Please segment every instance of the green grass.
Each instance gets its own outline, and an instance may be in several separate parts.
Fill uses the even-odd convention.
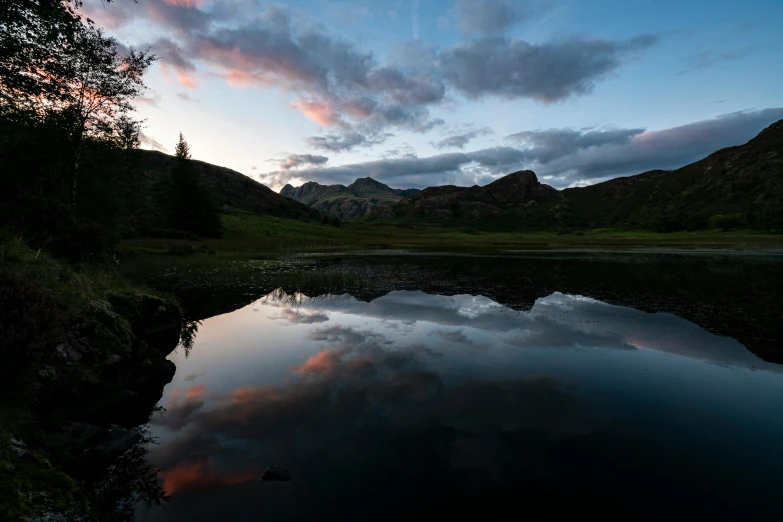
[[[495,252],[519,249],[676,247],[677,248],[717,248],[758,249],[783,247],[783,235],[774,235],[752,230],[740,230],[725,232],[710,230],[694,232],[659,233],[643,230],[625,230],[605,228],[580,230],[564,234],[549,232],[492,232],[476,229],[466,225],[455,227],[430,224],[393,225],[382,223],[350,222],[338,227],[262,215],[246,214],[224,215],[224,238],[196,241],[157,239],[126,240],[121,246],[127,257],[146,255],[160,255],[159,264],[182,265],[220,264],[229,259],[261,259],[302,252],[332,252],[380,249],[405,249],[425,251],[458,251]],[[182,247],[189,247],[196,254],[179,258],[170,254],[181,252]]]

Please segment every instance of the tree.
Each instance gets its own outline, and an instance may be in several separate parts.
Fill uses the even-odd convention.
[[[711,217],[709,221],[712,228],[718,228],[724,231],[736,228],[739,228],[746,225],[745,217],[739,213],[734,213],[730,214],[718,214]]]
[[[50,178],[53,170],[69,185],[68,195],[61,198],[69,201],[72,212],[76,213],[79,180],[85,143],[100,141],[130,149],[138,144],[138,125],[128,117],[133,108],[131,101],[145,91],[142,76],[154,59],[153,55],[131,49],[127,54],[120,54],[116,40],[107,36],[90,21],[81,19],[74,11],[80,0],[0,0],[0,118],[9,135],[46,130],[49,153],[57,157],[57,169],[48,168]],[[18,144],[12,139],[9,148],[2,151],[2,156]]]
[[[183,134],[180,132],[178,141],[175,146],[175,157],[181,160],[187,160],[191,159],[191,156],[188,145],[184,138]]]
[[[71,79],[67,82],[67,94],[62,102],[71,141],[73,162],[71,177],[72,188],[71,201],[72,209],[76,208],[80,161],[84,138],[98,139],[115,136],[118,124],[123,125],[127,123],[127,116],[133,109],[132,100],[142,94],[145,89],[142,78],[143,74],[155,59],[153,55],[131,49],[127,55],[118,53],[116,40],[105,36],[101,30],[87,23],[80,28],[74,41],[73,52],[69,54]]]
[[[202,186],[199,176],[192,163],[189,147],[181,132],[175,148],[176,163],[172,171],[169,197],[170,211],[170,223],[173,228],[193,233],[200,236],[217,237],[221,235],[221,223],[218,211],[211,199],[209,192]]]
[[[43,116],[42,112],[55,105],[64,97],[65,92],[63,88],[69,75],[68,61],[64,59],[65,54],[73,47],[76,36],[82,24],[74,9],[78,2],[50,0],[0,0],[0,114],[3,118]]]

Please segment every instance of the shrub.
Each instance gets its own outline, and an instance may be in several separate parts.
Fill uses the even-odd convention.
[[[0,269],[0,361],[0,389],[15,390],[24,385],[30,371],[49,353],[54,351],[57,337],[62,334],[66,321],[65,313],[59,308],[53,295],[35,286],[16,274]]]
[[[711,217],[709,221],[711,227],[720,229],[724,231],[745,226],[746,222],[745,218],[742,214],[736,213],[731,214],[718,214]]]
[[[652,224],[652,228],[654,232],[661,233],[667,233],[680,231],[684,229],[683,224],[679,220],[669,217],[665,216],[661,216],[653,220]]]

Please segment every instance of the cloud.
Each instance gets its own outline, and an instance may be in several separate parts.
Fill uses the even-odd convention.
[[[373,136],[369,136],[358,132],[348,132],[343,134],[328,134],[324,136],[315,136],[306,139],[308,145],[316,149],[334,152],[344,152],[352,150],[359,147],[373,146],[382,143],[394,135],[387,133],[377,134]]]
[[[651,35],[620,42],[580,38],[536,44],[505,38],[478,38],[440,49],[417,40],[402,46],[400,51],[380,58],[356,42],[337,35],[303,13],[274,3],[261,7],[253,2],[198,2],[187,0],[148,0],[139,4],[119,2],[112,21],[119,25],[141,19],[167,29],[166,36],[151,43],[164,75],[188,88],[197,87],[197,74],[218,78],[233,86],[278,89],[284,94],[290,107],[327,130],[307,141],[315,148],[338,152],[379,145],[397,130],[425,133],[444,123],[430,112],[456,93],[475,99],[486,96],[532,99],[548,103],[591,92],[597,82],[658,39]],[[503,15],[510,2],[484,0],[481,4],[481,16],[470,27],[480,31],[528,16],[529,5],[511,16]],[[104,12],[96,0],[84,7],[89,11]],[[466,2],[460,2],[459,9],[477,9]]]
[[[195,372],[197,373],[188,374],[188,375],[184,377],[183,381],[187,382],[191,382],[202,376],[206,375],[206,372]]]
[[[291,154],[280,160],[268,160],[270,161],[278,163],[281,170],[286,171],[302,167],[315,167],[324,165],[328,162],[329,158],[325,156],[310,154]]]
[[[560,188],[621,176],[632,175],[655,169],[675,169],[696,161],[723,147],[743,144],[767,126],[783,117],[783,107],[737,112],[672,128],[650,131],[640,128],[599,128],[573,129],[569,128],[522,131],[509,135],[506,140],[514,146],[499,146],[467,152],[449,152],[426,157],[394,157],[331,167],[304,168],[295,173],[298,178],[329,184],[336,183],[348,184],[358,178],[368,176],[391,185],[419,188],[447,184],[468,185],[488,183],[500,176],[519,170],[530,169],[535,171],[541,181]],[[274,180],[280,182],[286,179],[286,174]]]
[[[302,312],[290,309],[284,309],[277,318],[282,319],[291,324],[312,324],[325,322],[329,320],[329,316],[323,313],[309,312]]]
[[[636,129],[626,129],[632,136],[630,140],[623,141],[622,130],[609,131],[620,141],[616,142],[611,141],[592,147],[583,147],[551,160],[537,169],[538,175],[551,176],[555,185],[564,186],[581,181],[589,182],[620,176],[631,175],[655,169],[675,169],[696,161],[722,148],[743,144],[752,138],[771,123],[783,118],[783,107],[741,111],[666,129],[636,133]]]
[[[459,21],[459,26],[463,34],[480,33],[488,35],[502,34],[510,28],[535,14],[539,13],[545,6],[542,2],[527,1],[523,2],[508,0],[455,0],[455,7],[456,15]]]
[[[175,390],[171,395],[165,411],[161,416],[152,418],[151,423],[164,426],[173,431],[179,430],[185,427],[189,421],[190,417],[204,406],[204,385],[195,385],[185,390]]]
[[[179,98],[185,101],[197,103],[199,103],[198,99],[192,97],[185,92],[179,92],[175,95]]]
[[[248,472],[237,474],[220,474],[216,471],[214,463],[210,460],[200,459],[192,462],[185,461],[168,471],[162,473],[163,483],[162,487],[166,495],[171,495],[178,492],[220,488],[250,482],[258,477],[254,472]]]
[[[143,104],[144,105],[148,105],[152,107],[158,107],[161,100],[161,95],[158,93],[153,93],[148,96],[140,96],[134,99],[134,102]]]
[[[699,53],[690,59],[692,64],[689,68],[679,71],[678,75],[697,70],[707,68],[719,63],[735,61],[745,56],[751,52],[751,48],[746,48],[738,50],[719,52],[711,50],[706,50]]]
[[[458,184],[473,184],[472,181],[492,181],[486,175],[496,173],[505,173],[528,156],[524,151],[511,147],[496,147],[465,153],[461,152],[447,153],[422,158],[407,156],[384,159],[333,167],[321,167],[302,169],[290,174],[290,176],[330,184],[337,183],[348,184],[360,177],[369,176],[381,182],[415,188],[420,188],[447,183]],[[284,173],[276,172],[266,175],[268,179],[280,183],[288,178]]]
[[[589,94],[597,82],[639,52],[653,45],[658,41],[658,36],[646,35],[622,42],[597,39],[572,39],[535,45],[524,41],[504,38],[487,38],[463,42],[440,52],[440,64],[444,77],[453,88],[472,99],[490,95],[508,99],[527,98],[546,103],[553,103],[573,96]]]
[[[156,56],[165,77],[169,77],[172,71],[181,85],[191,89],[196,87],[196,67],[192,60],[186,56],[185,51],[175,42],[167,38],[160,38],[148,45],[148,46]]]
[[[462,331],[458,329],[459,330],[435,330],[432,335],[446,341],[458,344],[471,345],[475,344],[473,340],[467,337]]]
[[[475,129],[465,133],[450,136],[437,142],[431,142],[432,146],[438,149],[455,148],[464,149],[468,143],[477,137],[485,135],[492,134],[492,130],[484,126],[483,128]]]
[[[147,147],[152,150],[155,150],[168,153],[168,148],[163,145],[159,142],[153,138],[147,135],[140,131],[139,138],[142,145]]]
[[[581,150],[608,145],[624,145],[629,143],[633,137],[642,133],[645,129],[641,128],[631,129],[585,129],[579,130],[567,128],[530,131],[524,131],[512,134],[505,138],[512,143],[525,146],[531,153],[529,158],[543,164],[558,158],[574,154]]]

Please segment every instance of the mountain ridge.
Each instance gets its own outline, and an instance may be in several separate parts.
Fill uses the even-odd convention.
[[[443,225],[482,224],[491,229],[542,230],[623,226],[652,228],[661,231],[708,228],[711,216],[740,213],[746,221],[759,218],[781,220],[778,216],[783,208],[783,119],[767,127],[745,144],[720,149],[697,161],[675,170],[651,170],[636,175],[619,177],[589,186],[558,190],[539,183],[533,171],[521,171],[504,176],[483,187],[465,187],[445,186],[425,188],[420,193],[372,213],[367,219],[397,222],[431,222]],[[519,201],[519,194],[526,195],[527,200]]]
[[[341,222],[364,217],[379,208],[390,205],[404,198],[418,193],[419,189],[394,189],[370,177],[364,177],[356,180],[348,186],[340,184],[330,185],[323,185],[313,181],[308,182],[298,187],[287,184],[280,190],[280,195],[302,203],[323,213],[338,218]]]

